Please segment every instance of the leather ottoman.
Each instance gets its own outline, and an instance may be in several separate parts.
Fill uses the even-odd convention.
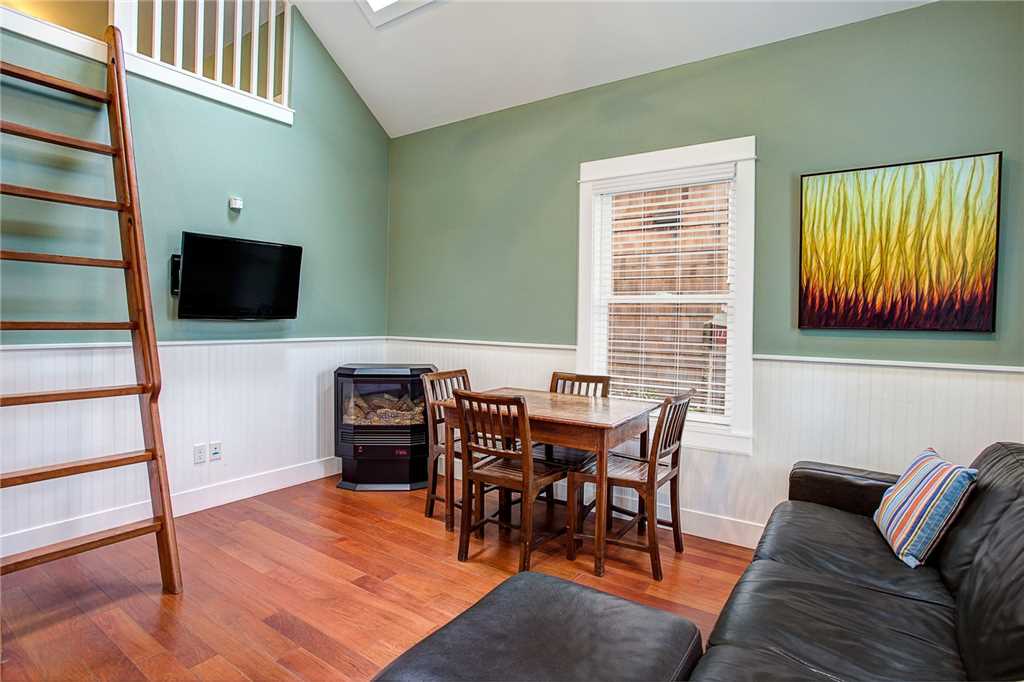
[[[686,680],[703,652],[699,629],[686,619],[561,579],[537,573],[525,572],[512,576],[463,613],[404,653],[376,676],[375,680],[524,680],[593,681],[606,680]]]

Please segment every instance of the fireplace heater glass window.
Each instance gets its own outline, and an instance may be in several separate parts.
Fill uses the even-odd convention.
[[[422,384],[418,381],[413,384],[405,383],[387,383],[365,382],[346,384],[343,391],[344,409],[343,419],[345,423],[362,426],[407,426],[424,424],[424,402]]]

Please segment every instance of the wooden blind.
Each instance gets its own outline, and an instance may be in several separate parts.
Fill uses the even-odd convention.
[[[715,180],[600,194],[595,199],[595,304],[592,319],[595,363],[612,377],[611,394],[622,397],[657,400],[692,389],[695,395],[690,409],[707,420],[727,423],[730,412],[728,345],[730,323],[733,316],[734,231],[733,226],[733,181],[730,172],[712,168]]]

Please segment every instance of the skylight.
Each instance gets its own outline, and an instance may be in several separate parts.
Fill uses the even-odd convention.
[[[372,26],[378,28],[385,24],[409,13],[433,1],[434,0],[357,0],[357,3]]]
[[[398,2],[400,0],[367,0],[367,3],[374,12],[379,12],[383,9],[392,5]]]

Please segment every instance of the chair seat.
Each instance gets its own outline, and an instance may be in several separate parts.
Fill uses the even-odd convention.
[[[608,476],[609,482],[624,481],[634,483],[646,483],[649,466],[647,461],[620,455],[610,454],[608,460]],[[581,473],[588,475],[597,476],[596,462],[592,462],[582,469]],[[660,463],[657,468],[659,481],[669,474],[671,467]]]
[[[496,457],[491,460],[475,464],[473,470],[474,475],[480,475],[492,480],[506,481],[519,485],[522,480],[522,466],[520,461],[501,457]],[[533,464],[534,478],[558,477],[566,473],[565,467],[553,463],[535,460]]]
[[[544,462],[553,463],[574,470],[581,470],[596,461],[596,453],[577,449],[558,446],[551,446],[552,454],[550,459],[548,458],[545,444],[535,445],[533,452],[534,460]]]

